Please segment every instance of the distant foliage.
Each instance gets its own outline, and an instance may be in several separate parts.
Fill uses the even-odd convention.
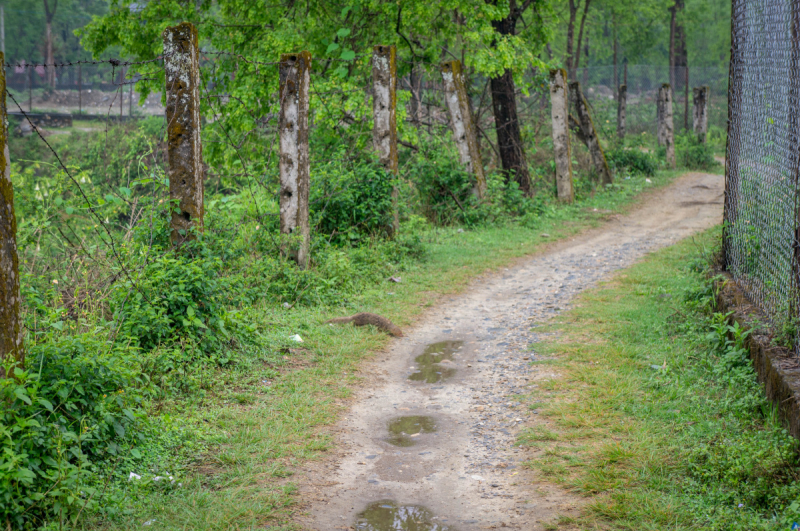
[[[658,163],[656,159],[652,154],[644,152],[638,149],[628,149],[620,148],[612,150],[606,152],[606,157],[609,164],[615,172],[626,171],[632,175],[644,175],[650,177],[654,175],[658,167]]]

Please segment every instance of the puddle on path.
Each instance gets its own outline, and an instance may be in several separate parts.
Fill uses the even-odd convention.
[[[452,356],[463,345],[463,341],[443,341],[428,345],[423,353],[415,358],[415,362],[420,370],[408,376],[411,381],[420,381],[428,383],[435,383],[451,377],[455,374],[456,369],[451,367],[447,367],[445,363],[441,363],[445,360],[452,361]]]
[[[428,416],[404,416],[389,420],[388,429],[390,436],[386,439],[391,445],[402,447],[409,447],[416,443],[415,438],[421,434],[426,433],[432,433],[436,431],[436,425],[434,419]]]
[[[358,514],[355,527],[359,531],[455,531],[452,527],[441,523],[435,522],[435,518],[432,512],[423,506],[415,505],[401,505],[392,500],[382,500],[371,504],[362,512]]]

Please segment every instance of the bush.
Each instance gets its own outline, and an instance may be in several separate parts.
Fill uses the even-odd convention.
[[[676,136],[676,160],[679,165],[689,169],[709,171],[719,167],[719,163],[714,159],[713,150],[708,144],[701,143],[694,134],[689,133]]]
[[[309,201],[312,219],[316,232],[329,236],[330,241],[338,245],[354,245],[363,240],[378,236],[385,236],[392,232],[392,193],[397,180],[385,171],[376,161],[369,159],[348,161],[342,156],[315,168],[311,179],[312,183]]]
[[[137,354],[133,348],[112,344],[108,339],[108,329],[98,329],[93,332],[50,340],[31,347],[25,368],[13,368],[15,378],[0,379],[0,455],[0,521],[16,528],[28,528],[48,518],[65,518],[96,506],[102,497],[96,491],[102,478],[121,461],[134,460],[139,453],[135,446],[144,439],[145,419],[141,407],[141,388],[144,384],[133,364]]]
[[[654,175],[658,165],[656,158],[651,153],[646,153],[638,149],[626,149],[622,148],[608,151],[606,155],[608,163],[615,172],[626,171],[633,175],[643,175],[651,177]]]
[[[120,327],[121,336],[133,339],[143,350],[148,351],[164,343],[182,342],[197,347],[207,354],[218,350],[222,339],[230,337],[226,328],[226,284],[220,277],[222,262],[219,258],[211,255],[202,240],[184,245],[180,252],[166,254],[147,264],[138,278],[119,282],[111,294],[111,310]]]

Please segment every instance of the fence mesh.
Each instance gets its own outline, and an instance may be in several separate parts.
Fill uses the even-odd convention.
[[[797,227],[798,165],[800,102],[800,43],[799,36],[800,2],[780,0],[736,0],[733,5],[732,50],[730,81],[730,121],[727,157],[724,247],[726,267],[749,298],[763,309],[778,328],[795,321],[797,316]]]

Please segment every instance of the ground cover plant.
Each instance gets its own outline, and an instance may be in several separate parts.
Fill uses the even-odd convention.
[[[713,285],[707,274],[708,260],[719,245],[719,228],[653,254],[642,263],[616,275],[610,282],[580,297],[575,307],[552,326],[560,331],[559,339],[537,348],[538,361],[560,374],[534,391],[529,402],[547,421],[524,432],[518,444],[542,452],[526,464],[544,477],[588,498],[580,520],[562,519],[563,527],[630,529],[790,530],[800,518],[800,466],[797,441],[785,430],[773,405],[764,396],[742,342],[746,334],[714,309]]]
[[[323,325],[326,317],[366,310],[380,312],[402,326],[443,293],[460,290],[472,276],[595,223],[631,204],[641,193],[668,183],[677,174],[660,171],[650,176],[620,169],[618,183],[604,188],[580,177],[576,204],[559,205],[545,193],[529,199],[496,173],[490,173],[489,201],[482,205],[473,200],[467,175],[457,168],[454,150],[443,143],[403,155],[401,231],[389,238],[387,231],[391,184],[368,154],[328,156],[314,164],[312,214],[315,225],[311,267],[303,271],[279,253],[276,190],[212,177],[206,196],[206,232],[177,252],[170,249],[166,182],[156,156],[162,132],[155,120],[99,132],[49,137],[52,147],[71,161],[65,172],[46,148],[28,138],[13,143],[25,307],[28,353],[26,365],[1,384],[4,398],[4,489],[3,520],[21,528],[134,528],[155,519],[166,529],[190,526],[199,529],[281,522],[294,499],[292,469],[330,444],[317,430],[331,422],[356,381],[359,362],[386,339],[376,331]]]

